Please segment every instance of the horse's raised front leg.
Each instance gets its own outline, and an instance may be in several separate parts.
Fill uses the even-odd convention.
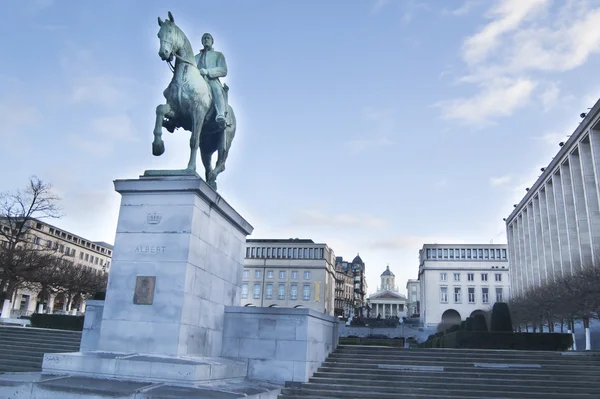
[[[156,118],[154,130],[154,140],[152,144],[152,151],[153,155],[158,156],[162,155],[165,150],[164,143],[162,139],[162,133],[163,121],[166,115],[172,116],[173,113],[169,104],[159,104],[156,109]]]

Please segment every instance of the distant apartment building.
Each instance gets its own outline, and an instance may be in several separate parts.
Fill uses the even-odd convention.
[[[541,174],[527,191],[522,199],[506,219],[508,248],[511,265],[511,284],[514,295],[523,294],[529,289],[570,274],[587,265],[597,264],[600,254],[600,101],[599,99],[565,143],[557,143],[561,148],[545,168],[541,168]]]
[[[407,317],[411,317],[420,314],[420,281],[417,279],[409,279],[406,286],[407,292]]]
[[[246,239],[246,254],[244,262],[241,302],[241,306],[308,308],[334,316],[336,275],[335,270],[335,254],[325,243],[316,243],[310,239]]]
[[[111,264],[113,246],[103,242],[92,241],[62,229],[40,220],[32,219],[27,222],[29,229],[27,235],[27,240],[36,247],[41,249],[47,248],[56,252],[58,256],[63,256],[67,260],[71,260],[73,264],[81,267],[104,272],[109,272]],[[85,312],[85,298],[77,297],[69,305],[64,295],[33,291],[29,289],[19,289],[11,299],[11,313],[12,317],[31,314],[41,309],[38,305],[43,304],[43,313]],[[0,227],[5,231],[11,230],[6,218],[0,217]],[[3,241],[0,245],[7,245]]]
[[[353,314],[354,294],[354,277],[351,268],[344,269],[341,262],[342,257],[336,257],[336,264],[335,269],[336,277],[335,298],[334,315],[339,317],[346,318]]]
[[[344,261],[342,257],[336,257],[336,265],[340,265],[341,269],[346,273],[351,274],[353,279],[353,300],[352,307],[354,316],[367,316],[367,299],[368,285],[366,279],[366,265],[358,254],[351,262]]]
[[[421,322],[427,326],[434,326],[443,321],[452,322],[463,320],[479,311],[483,311],[491,307],[494,303],[507,301],[510,294],[509,269],[509,264],[507,256],[507,246],[500,244],[425,244],[419,252],[419,265],[420,315]]]

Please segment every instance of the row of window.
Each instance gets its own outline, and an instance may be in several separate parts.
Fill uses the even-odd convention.
[[[246,258],[269,258],[292,259],[323,259],[324,255],[324,248],[297,248],[253,247],[246,247]]]
[[[290,288],[289,297],[290,300],[298,300],[298,284],[291,284]],[[304,284],[302,291],[302,300],[310,300],[311,292],[311,288],[310,284]],[[279,284],[278,287],[277,298],[280,300],[284,300],[286,296],[286,284]],[[265,286],[265,299],[273,299],[273,284],[268,282]],[[253,286],[253,299],[260,299],[261,295],[261,284],[255,283]],[[247,299],[249,294],[249,287],[248,283],[242,283],[242,299]]]
[[[76,236],[66,233],[54,228],[50,227],[49,229],[49,233],[56,236],[75,243],[85,247],[91,250],[99,252],[111,256],[112,251],[101,246],[81,239]],[[36,229],[43,231],[43,226],[40,222],[36,224]]]
[[[48,240],[46,243],[47,248],[53,248],[58,251],[65,254],[67,256],[76,257],[76,250],[73,248],[66,247],[62,244]],[[98,256],[90,255],[81,251],[79,254],[79,259],[97,265],[109,267],[110,265],[110,261],[107,261],[104,265],[104,260]],[[37,236],[34,241],[36,245],[41,245],[41,239]]]
[[[274,270],[266,270],[266,279],[274,279]],[[262,278],[262,270],[255,270],[254,275],[254,279],[258,279]],[[305,280],[311,280],[311,271],[304,271],[303,275]],[[280,279],[286,279],[287,271],[280,270],[278,274]],[[291,271],[291,279],[298,279],[299,273],[298,271]],[[243,278],[249,278],[251,272],[247,269],[243,271]]]
[[[507,259],[507,249],[443,249],[427,248],[426,255],[427,259],[494,259],[498,260],[503,259]]]
[[[453,279],[456,283],[461,281],[461,273],[453,273]],[[467,273],[467,281],[471,282],[475,281],[475,273]],[[502,282],[502,273],[494,273],[494,278],[496,282]],[[440,281],[448,281],[448,273],[442,272],[440,275]],[[488,273],[481,273],[481,282],[488,282]]]
[[[444,304],[448,303],[448,287],[442,286],[440,289],[440,303]],[[458,304],[462,303],[462,287],[453,287],[454,291],[454,303]],[[468,301],[469,304],[475,304],[476,300],[475,287],[467,287]],[[484,305],[489,303],[489,287],[481,287],[481,301]],[[503,287],[495,287],[496,298],[496,302],[503,302]]]

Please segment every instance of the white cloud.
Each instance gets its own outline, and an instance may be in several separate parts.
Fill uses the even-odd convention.
[[[551,110],[557,103],[559,98],[560,90],[556,83],[551,83],[541,92],[539,96],[543,106],[544,110],[547,111]]]
[[[345,143],[345,145],[349,151],[353,153],[357,153],[365,151],[369,149],[379,147],[383,147],[394,144],[392,141],[384,137],[378,137],[380,138],[367,139],[369,138],[351,140]]]
[[[385,220],[371,216],[348,214],[337,214],[329,212],[325,212],[318,210],[301,210],[294,216],[293,224],[304,226],[308,225],[309,226],[330,227],[334,229],[339,228],[358,228],[381,229],[385,228],[388,224]]]
[[[467,38],[463,45],[463,57],[468,64],[475,64],[484,61],[491,52],[501,44],[502,35],[510,32],[516,30],[523,21],[541,8],[549,6],[550,0],[502,0],[489,10],[488,17],[493,20],[474,35]]]
[[[466,0],[461,6],[457,8],[450,11],[447,11],[448,14],[455,16],[460,16],[467,15],[474,8],[480,4],[481,4],[481,1],[475,0]]]
[[[535,139],[540,140],[545,143],[549,145],[557,146],[559,142],[563,141],[563,142],[567,140],[566,133],[554,132],[550,132],[543,134],[544,135],[534,137]]]
[[[40,116],[41,116],[39,111],[35,106],[12,102],[14,101],[5,100],[0,102],[0,121],[2,121],[2,127],[0,127],[0,136],[16,136],[21,129],[27,127],[32,126],[39,122]]]
[[[389,4],[392,0],[376,0],[372,8],[372,13],[376,13]]]
[[[511,177],[507,175],[506,176],[496,177],[494,177],[490,178],[490,184],[493,186],[497,186],[504,185],[510,182],[511,181]]]
[[[421,249],[424,244],[429,243],[464,243],[464,240],[457,239],[456,237],[430,236],[418,236],[398,235],[400,236],[391,237],[386,239],[373,241],[368,244],[368,248],[372,249],[383,250],[387,249],[412,251],[415,255],[418,255],[418,250]]]
[[[131,117],[121,114],[119,115],[105,116],[92,119],[91,123],[91,127],[94,133],[99,137],[103,139],[113,139],[119,141],[137,141],[137,138],[135,134],[135,130]]]
[[[499,79],[490,83],[480,85],[480,92],[472,97],[462,98],[441,102],[435,105],[441,108],[443,117],[449,119],[457,119],[467,124],[476,125],[482,125],[487,124],[490,118],[510,115],[517,109],[526,106],[529,102],[536,83],[528,79],[523,78],[514,80],[510,79]]]
[[[488,22],[475,33],[464,40],[461,55],[467,67],[467,72],[458,82],[476,84],[479,88],[478,92],[468,98],[449,100],[442,103],[442,116],[473,124],[486,124],[492,119],[509,116],[526,104],[532,95],[536,95],[546,111],[570,96],[561,94],[555,75],[551,81],[544,74],[569,71],[581,66],[594,54],[600,53],[600,4],[596,2],[573,0],[553,3],[549,0],[497,0],[487,13]],[[491,106],[474,117],[469,110],[482,100]],[[520,82],[509,86],[488,83],[488,82]],[[498,94],[509,102],[494,100]],[[496,103],[500,105],[500,110],[493,112]]]

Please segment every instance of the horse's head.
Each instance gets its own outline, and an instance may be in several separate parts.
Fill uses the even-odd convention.
[[[184,43],[183,36],[179,28],[175,25],[172,13],[169,10],[168,15],[168,19],[163,21],[159,16],[158,18],[158,22],[160,29],[157,35],[160,41],[160,48],[158,54],[163,61],[171,61],[175,53],[177,53]]]

